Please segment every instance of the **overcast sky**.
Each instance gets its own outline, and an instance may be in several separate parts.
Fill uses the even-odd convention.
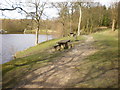
[[[25,18],[25,15],[23,14],[18,13],[15,9],[14,11],[5,11],[1,12],[0,10],[0,18],[7,18],[16,19]],[[17,3],[20,4],[18,2],[22,1],[20,2],[33,1],[31,0],[1,0],[0,4],[0,8],[11,8],[11,4],[13,3]],[[52,8],[49,8],[45,10],[45,12],[49,17],[50,18],[57,17],[58,16],[57,13],[58,13],[56,9]],[[99,2],[103,5],[109,6],[111,2],[116,2],[120,1],[120,0],[94,0],[95,2]],[[45,0],[48,2],[57,2],[70,1],[74,2],[78,0]],[[91,0],[89,0],[79,0],[77,1],[87,2]]]

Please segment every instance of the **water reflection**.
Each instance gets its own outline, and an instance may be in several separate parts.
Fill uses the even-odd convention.
[[[11,56],[15,54],[15,52],[20,51],[35,45],[35,34],[0,34],[1,35],[0,40],[2,40],[2,44],[0,44],[0,47],[2,47],[2,51],[1,49],[2,53],[1,51],[0,54],[2,54],[2,61],[1,59],[2,63],[3,63],[7,62],[13,59],[13,56]],[[47,40],[47,35],[39,35],[39,43]],[[52,39],[53,38],[52,35],[48,35],[48,40]]]

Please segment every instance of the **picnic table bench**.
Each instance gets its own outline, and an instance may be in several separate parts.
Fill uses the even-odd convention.
[[[54,45],[55,50],[59,50],[64,49],[72,48],[73,45],[72,44],[70,40],[62,40],[58,42],[56,43],[58,44]]]

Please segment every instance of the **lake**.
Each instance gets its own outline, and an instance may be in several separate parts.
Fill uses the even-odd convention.
[[[0,64],[6,63],[7,62],[13,59],[13,55],[18,51],[21,51],[35,45],[35,41],[36,35],[34,34],[0,34],[0,44],[1,42],[0,47]],[[39,43],[43,42],[47,40],[47,35],[39,35]],[[48,40],[53,39],[52,35],[48,35]]]

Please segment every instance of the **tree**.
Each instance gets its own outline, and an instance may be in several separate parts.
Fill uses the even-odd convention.
[[[28,0],[28,2],[24,3],[26,2],[21,2],[18,4],[16,4],[12,3],[8,5],[11,5],[11,8],[0,8],[1,11],[7,11],[5,10],[10,11],[11,11],[19,9],[18,11],[21,13],[22,11],[27,15],[25,16],[29,17],[35,21],[37,25],[36,34],[35,46],[36,45],[38,44],[38,39],[40,27],[40,20],[42,16],[44,13],[43,13],[45,8],[46,2],[42,2],[41,0],[35,0],[34,2],[34,0],[30,2]],[[26,5],[25,7],[28,8],[29,8],[29,10],[25,10],[25,9],[24,6],[26,3],[27,3],[27,7]],[[30,10],[32,11],[29,11]]]
[[[118,16],[120,16],[120,2],[118,2]],[[120,30],[120,17],[118,17],[118,27]]]
[[[44,8],[46,4],[47,3],[40,3],[40,0],[30,3],[31,4],[34,6],[31,6],[35,8],[35,11],[33,12],[31,12],[27,15],[33,18],[31,19],[34,19],[37,25],[36,34],[36,38],[35,45],[39,44],[38,43],[38,40],[40,27],[40,21],[41,17],[43,14]]]
[[[118,3],[112,3],[111,8],[112,21],[112,31],[116,31],[115,30],[117,24],[118,14]]]
[[[68,32],[67,29],[68,24],[67,26],[67,24],[69,20],[69,7],[67,6],[69,6],[68,2],[61,2],[57,3],[54,3],[53,5],[58,11],[58,15],[59,15],[58,19],[61,24],[62,24],[62,28],[63,36],[66,36]]]
[[[79,7],[80,16],[79,17],[78,30],[78,37],[80,35],[80,31],[81,21],[82,16],[81,7],[82,6],[78,5]]]

